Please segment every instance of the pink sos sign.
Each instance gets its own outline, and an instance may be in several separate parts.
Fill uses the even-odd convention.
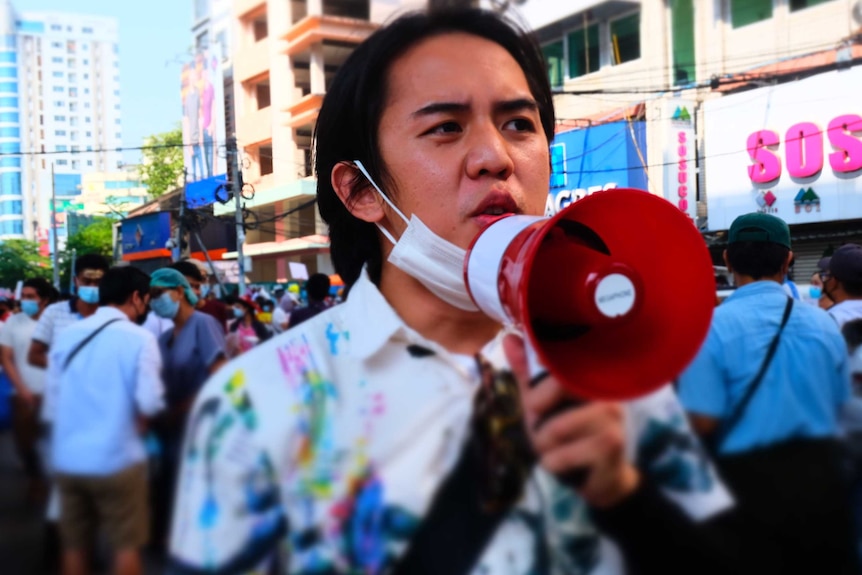
[[[791,177],[799,179],[809,178],[818,175],[824,166],[824,131],[812,122],[802,122],[789,127],[784,138],[786,168]],[[825,134],[834,151],[828,155],[829,165],[834,172],[844,174],[862,170],[862,116],[854,114],[847,114],[835,118],[829,124]],[[782,175],[782,164],[778,151],[781,142],[778,134],[770,130],[760,130],[749,135],[747,141],[747,149],[753,164],[748,167],[749,178],[753,183],[766,184],[777,181]]]

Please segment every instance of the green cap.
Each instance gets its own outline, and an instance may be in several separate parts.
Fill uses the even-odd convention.
[[[728,243],[747,242],[770,242],[779,244],[790,249],[791,245],[789,228],[785,221],[772,215],[760,213],[750,213],[737,217],[732,223],[728,233]]]

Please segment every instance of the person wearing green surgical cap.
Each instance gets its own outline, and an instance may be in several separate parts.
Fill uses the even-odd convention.
[[[161,444],[163,457],[160,473],[155,482],[154,539],[157,544],[166,542],[167,533],[182,434],[189,411],[199,390],[211,374],[215,373],[226,361],[224,332],[216,319],[195,309],[198,299],[185,276],[174,268],[160,268],[151,275],[150,288],[150,308],[157,316],[173,320],[174,327],[158,337],[163,363],[163,379],[165,387],[167,408],[164,415],[155,422],[153,428]]]

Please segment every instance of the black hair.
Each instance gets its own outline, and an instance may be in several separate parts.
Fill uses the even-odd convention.
[[[751,277],[756,280],[779,274],[787,260],[790,250],[785,246],[772,242],[762,242],[744,241],[727,244],[727,255],[728,263],[734,272]]]
[[[191,278],[199,282],[203,282],[204,280],[203,276],[199,268],[193,263],[186,261],[179,261],[167,266],[170,268],[180,272],[183,276]]]
[[[862,319],[855,319],[847,322],[842,326],[841,331],[844,337],[850,351],[853,351],[862,344]]]
[[[379,284],[382,262],[382,253],[375,225],[354,217],[340,200],[331,183],[332,169],[340,162],[361,160],[371,176],[386,189],[391,182],[381,159],[378,143],[378,128],[386,99],[387,75],[393,63],[415,45],[431,37],[458,32],[480,37],[500,45],[514,58],[524,73],[530,90],[537,103],[543,130],[549,142],[553,139],[555,120],[552,95],[546,66],[540,49],[534,38],[521,26],[493,12],[474,8],[441,8],[405,14],[374,33],[355,50],[337,72],[324,98],[314,131],[315,172],[317,180],[317,201],[321,217],[329,225],[330,251],[335,271],[343,278],[346,293],[360,275],[362,267],[367,264],[371,280]],[[368,184],[360,175],[353,182],[348,201],[354,201]]]
[[[50,304],[55,302],[59,297],[59,293],[47,279],[38,277],[28,279],[23,282],[23,287],[33,288],[40,299],[45,300]]]
[[[107,258],[99,254],[90,253],[88,254],[84,254],[76,258],[75,265],[76,275],[80,275],[84,269],[97,270],[107,272],[110,267],[110,263]]]
[[[107,270],[100,283],[99,288],[100,305],[122,305],[128,302],[129,298],[136,292],[143,298],[150,290],[150,276],[138,268],[130,266],[115,266]]]
[[[311,275],[307,281],[305,287],[309,300],[318,302],[322,301],[328,296],[331,285],[330,279],[327,275],[319,273]]]

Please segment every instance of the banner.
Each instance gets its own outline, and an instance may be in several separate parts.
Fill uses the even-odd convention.
[[[220,59],[221,49],[219,45],[215,44],[195,55],[194,59],[183,66],[181,76],[182,121],[184,161],[188,182],[195,182],[226,173],[226,162],[224,149],[225,141],[224,81]]]

